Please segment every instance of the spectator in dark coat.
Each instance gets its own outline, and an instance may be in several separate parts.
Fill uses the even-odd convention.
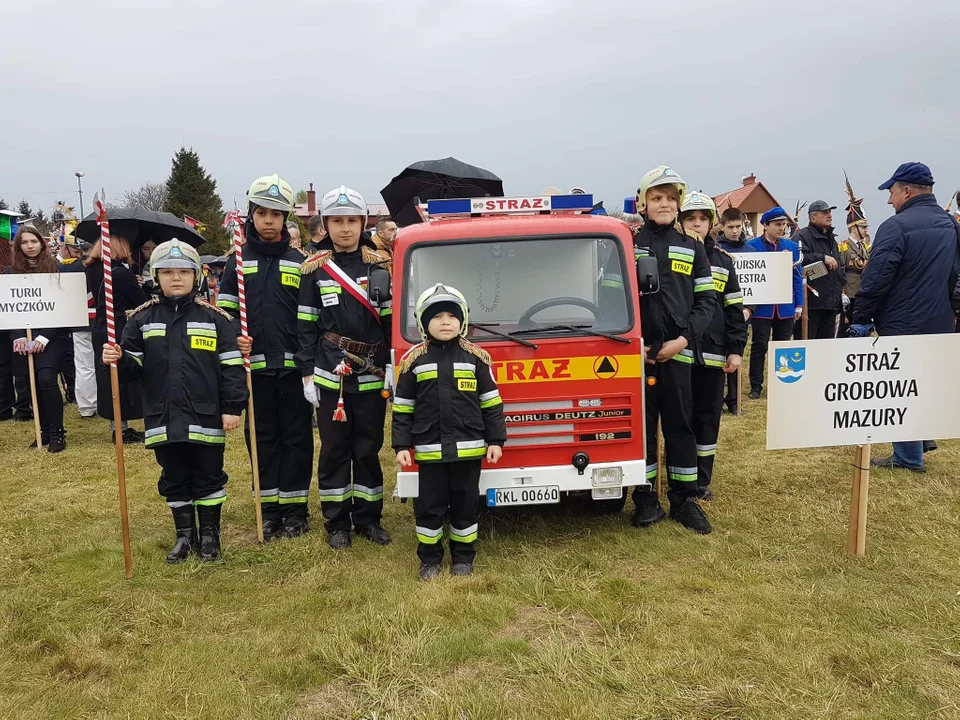
[[[832,212],[836,207],[818,199],[809,205],[809,225],[798,231],[793,239],[801,245],[804,267],[823,261],[828,274],[808,281],[807,307],[808,315],[808,339],[828,339],[836,337],[837,318],[842,305],[842,293],[845,283],[845,271],[832,222]]]
[[[878,189],[890,191],[888,202],[897,213],[881,225],[876,233],[870,259],[863,272],[850,334],[866,335],[872,322],[880,336],[949,333],[954,332],[954,316],[951,300],[960,270],[960,227],[938,203],[933,193],[934,180],[929,168],[923,163],[905,163]],[[917,472],[924,472],[923,441],[895,443],[892,457],[872,460],[873,465],[889,468],[904,468]]]

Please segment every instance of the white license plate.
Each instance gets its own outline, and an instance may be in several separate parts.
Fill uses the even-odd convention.
[[[487,507],[492,507],[560,503],[560,487],[555,485],[548,486],[530,486],[510,488],[492,488],[487,490]]]

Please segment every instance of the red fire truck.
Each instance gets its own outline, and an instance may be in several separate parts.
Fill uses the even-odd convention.
[[[420,293],[438,282],[459,289],[469,304],[469,339],[489,352],[504,405],[509,438],[498,466],[484,465],[479,485],[489,507],[559,502],[565,493],[586,492],[610,509],[624,505],[626,487],[649,484],[644,455],[643,368],[637,272],[630,229],[620,219],[588,214],[593,207],[592,195],[434,200],[421,207],[424,223],[403,228],[395,240],[393,280],[393,358],[396,363],[419,339],[413,308]],[[418,496],[418,471],[399,472],[396,495],[403,498]],[[644,275],[645,284],[655,284],[656,267]]]

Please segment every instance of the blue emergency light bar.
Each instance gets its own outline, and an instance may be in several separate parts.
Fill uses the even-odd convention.
[[[499,197],[440,199],[427,200],[426,207],[428,216],[515,214],[522,214],[560,212],[591,211],[594,206],[593,196],[589,194],[563,195],[520,197]]]
[[[624,199],[623,211],[627,214],[637,214],[637,204],[635,195]]]

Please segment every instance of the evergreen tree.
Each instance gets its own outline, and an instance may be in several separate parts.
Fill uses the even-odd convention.
[[[228,249],[228,239],[226,231],[222,227],[224,213],[221,200],[216,190],[216,181],[201,165],[199,155],[191,148],[182,147],[173,157],[170,175],[166,182],[167,194],[164,209],[180,218],[188,216],[200,221],[206,227],[202,234],[207,241],[197,250],[202,254],[222,255]]]
[[[0,199],[0,210],[5,210],[9,209],[9,205],[1,198]]]
[[[32,217],[33,213],[28,201],[22,199],[18,205],[17,212],[26,218]]]

